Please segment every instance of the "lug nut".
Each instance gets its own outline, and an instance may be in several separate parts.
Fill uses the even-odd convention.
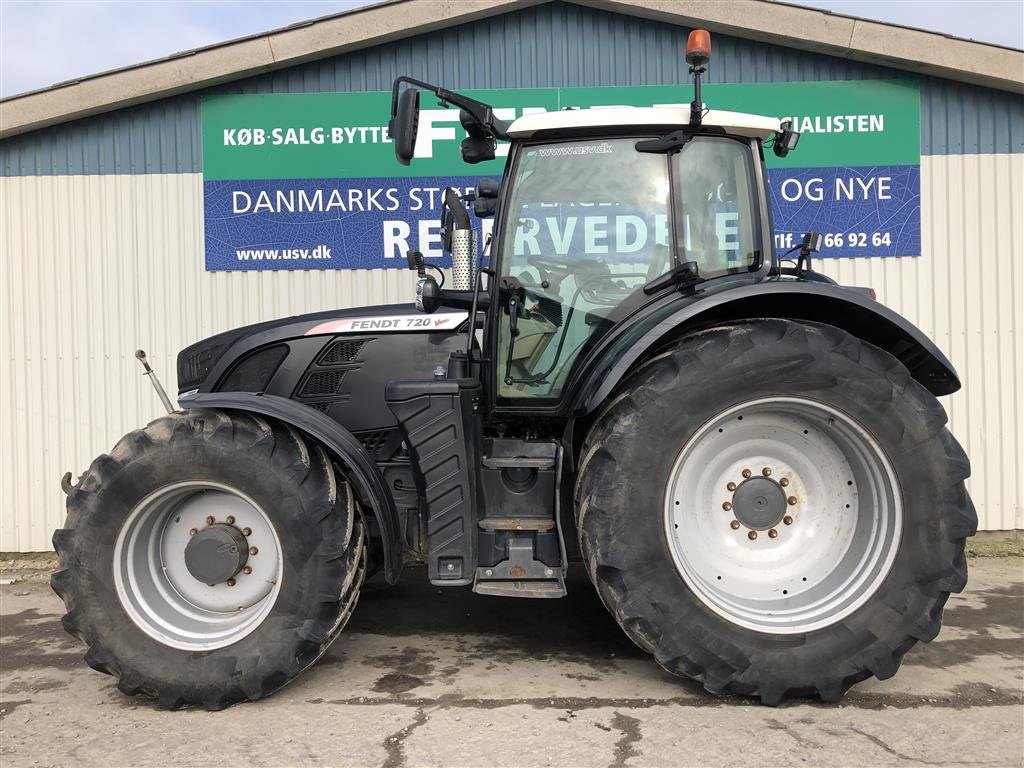
[[[789,485],[789,479],[784,477],[779,480],[779,484],[783,487],[785,487]]]
[[[797,503],[797,497],[793,496],[789,496],[791,497],[788,497],[787,501],[789,505],[796,505]]]
[[[741,473],[743,477],[743,478],[748,479],[752,476],[752,473],[750,469],[743,469]]]
[[[231,587],[235,586],[236,582],[234,578],[230,578],[226,581],[227,586]]]
[[[762,475],[766,477],[770,476],[772,473],[772,471],[770,467],[764,467],[762,470]]]
[[[786,525],[791,525],[793,521],[792,517],[788,515],[786,515],[785,517],[784,515],[782,522]]]
[[[246,565],[243,569],[243,573],[247,575],[251,574],[252,570],[251,566]]]
[[[197,528],[191,528],[189,532],[190,537],[191,536],[195,535],[199,532]]]
[[[728,491],[732,492],[736,490],[737,486],[735,482],[729,482],[726,487]]]
[[[244,536],[249,536],[253,533],[252,532],[251,528],[245,527],[242,532]]]
[[[259,551],[257,547],[254,546],[250,548],[249,553],[251,555],[257,555]]]
[[[730,526],[733,530],[735,530],[739,529],[741,525],[739,521],[735,519],[731,521]]]
[[[207,516],[206,519],[206,525],[210,525],[214,524],[215,520],[216,519],[212,516]]]
[[[773,528],[768,531],[768,534],[769,538],[774,539],[778,537],[778,531]]]
[[[724,502],[723,501],[722,508],[727,511],[728,511],[732,509],[732,503],[728,501]]]
[[[756,540],[758,535],[756,531],[751,530],[747,533],[748,537],[751,541]]]
[[[235,522],[235,518],[232,516],[228,516],[225,522],[229,525],[233,525]]]

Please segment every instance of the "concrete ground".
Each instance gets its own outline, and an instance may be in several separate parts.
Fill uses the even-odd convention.
[[[595,766],[780,765],[879,766],[884,765],[1021,766],[1024,760],[1024,562],[1020,558],[972,559],[969,591],[950,600],[939,640],[911,651],[895,678],[859,684],[838,706],[798,701],[773,710],[739,697],[712,697],[696,683],[672,678],[626,640],[579,573],[571,580],[569,598],[545,601],[476,597],[467,590],[438,590],[425,583],[423,570],[410,567],[396,589],[369,585],[348,628],[318,665],[272,698],[218,712],[157,710],[150,700],[121,696],[111,679],[84,666],[81,646],[60,628],[62,605],[39,578],[0,587],[0,763],[6,768],[47,765],[278,766]]]

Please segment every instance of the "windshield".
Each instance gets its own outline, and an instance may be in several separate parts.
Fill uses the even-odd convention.
[[[514,319],[508,313],[509,289],[502,295],[498,336],[499,396],[557,398],[583,345],[612,328],[617,307],[640,292],[644,284],[686,261],[696,261],[702,278],[749,270],[757,262],[752,153],[748,144],[726,138],[698,137],[673,154],[636,151],[637,138],[603,139],[522,147],[513,172],[505,225],[499,244],[504,282],[520,294]]]

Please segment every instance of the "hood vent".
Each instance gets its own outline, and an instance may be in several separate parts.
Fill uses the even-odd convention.
[[[355,360],[364,346],[373,339],[354,339],[338,338],[329,344],[320,355],[316,363],[321,366],[327,366],[350,362]]]
[[[338,394],[346,373],[346,370],[327,370],[314,372],[308,375],[299,393],[301,398],[328,397]]]

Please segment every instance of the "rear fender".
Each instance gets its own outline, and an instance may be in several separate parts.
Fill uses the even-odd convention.
[[[915,379],[937,396],[950,394],[960,389],[960,381],[952,364],[931,340],[905,318],[861,292],[835,285],[815,282],[779,281],[759,283],[722,291],[701,297],[653,320],[648,314],[620,333],[606,346],[576,392],[571,412],[575,416],[584,416],[595,411],[635,365],[653,354],[665,344],[694,330],[726,322],[768,317],[808,321],[832,325],[885,350],[901,361]]]
[[[380,531],[383,546],[385,579],[390,585],[397,582],[402,567],[402,541],[397,511],[382,475],[370,456],[356,438],[344,427],[313,408],[279,396],[232,392],[196,394],[179,398],[179,404],[184,408],[216,408],[254,413],[281,421],[308,435],[325,447],[344,467],[360,501],[372,510]]]

